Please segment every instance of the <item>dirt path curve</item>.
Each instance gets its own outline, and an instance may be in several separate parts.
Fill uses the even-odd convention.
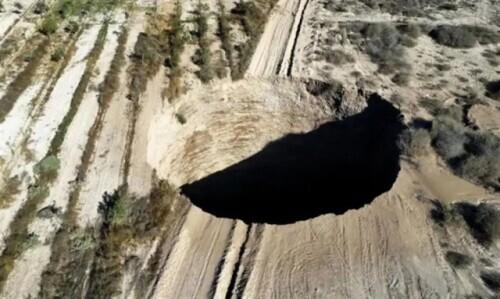
[[[266,76],[270,76],[278,73],[281,63],[284,59],[288,44],[293,40],[292,34],[297,17],[301,13],[297,13],[299,8],[304,1],[296,0],[279,1],[272,13],[267,23],[263,34],[256,49],[246,74],[247,77]]]

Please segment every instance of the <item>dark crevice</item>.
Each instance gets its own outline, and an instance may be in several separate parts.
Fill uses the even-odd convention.
[[[401,122],[400,112],[389,103],[377,95],[371,95],[368,101],[368,107],[360,113],[340,121],[329,122],[306,134],[291,134],[270,143],[262,150],[254,155],[238,163],[190,184],[181,187],[182,192],[196,205],[205,211],[216,216],[243,220],[248,223],[261,223],[284,224],[307,219],[328,213],[341,214],[350,209],[360,208],[391,188],[399,172],[399,151],[397,141],[404,126]]]
[[[309,3],[309,0],[306,0],[306,2],[304,6],[302,11],[300,11],[301,15],[299,19],[298,28],[297,26],[297,31],[295,34],[290,60],[287,71],[287,76],[290,77],[292,76],[293,65],[295,57],[295,53],[299,37],[304,19],[305,12]],[[300,9],[300,0],[299,3],[299,7],[298,12]],[[282,67],[278,68],[281,69],[281,68]],[[292,29],[293,31],[293,26]]]

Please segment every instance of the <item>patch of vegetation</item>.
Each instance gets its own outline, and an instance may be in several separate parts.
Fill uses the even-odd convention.
[[[14,36],[8,36],[4,41],[1,46],[0,49],[0,62],[1,62],[6,58],[15,52],[18,48],[18,39]]]
[[[50,184],[54,178],[54,173],[57,173],[59,166],[59,161],[54,157],[47,157],[35,166],[35,172],[36,178],[35,183],[30,186],[28,190],[27,200],[18,212],[12,221],[9,226],[10,233],[5,240],[5,248],[0,258],[0,267],[3,271],[0,271],[0,289],[2,289],[10,273],[13,269],[15,262],[19,257],[30,245],[30,239],[29,225],[36,215],[38,206],[42,200],[48,196]]]
[[[47,52],[50,42],[45,38],[35,49],[29,56],[29,62],[21,73],[11,82],[7,88],[5,95],[0,99],[0,123],[4,121],[6,117],[13,107],[16,101],[27,88],[32,85],[37,71],[39,67],[43,61],[43,58]]]
[[[339,49],[333,49],[335,50],[327,51],[325,54],[325,60],[329,63],[336,65],[343,65],[349,63],[354,63],[355,61],[354,57],[351,55]]]
[[[52,7],[38,29],[41,33],[48,36],[53,34],[58,30],[60,25],[64,20],[68,20],[72,17],[81,17],[89,14],[110,11],[115,7],[123,2],[123,0],[58,0]],[[78,23],[69,21],[68,23],[69,27],[66,27],[65,30],[70,33],[75,33],[78,29]],[[77,29],[75,30],[70,30],[75,28],[75,24]]]
[[[36,216],[40,204],[45,198],[49,196],[49,188],[57,177],[60,166],[60,162],[57,156],[63,141],[67,132],[67,128],[72,121],[89,83],[90,78],[97,60],[102,51],[107,31],[107,24],[104,24],[99,34],[96,43],[89,56],[85,72],[73,96],[70,109],[59,126],[48,152],[44,159],[34,166],[35,182],[28,190],[28,199],[24,205],[16,215],[10,226],[11,233],[6,240],[6,249],[0,257],[0,265],[5,271],[0,272],[0,289],[13,267],[15,261],[22,253],[26,248],[26,242],[29,238],[30,234],[28,230],[29,225]]]
[[[464,254],[454,251],[447,251],[445,257],[449,264],[454,268],[461,269],[470,266],[473,260],[472,258]]]
[[[61,47],[59,47],[55,49],[55,50],[51,55],[51,61],[55,62],[59,62],[64,56],[65,52],[63,48]]]
[[[231,21],[240,23],[246,36],[248,37],[248,41],[235,47],[235,48],[238,53],[238,62],[232,67],[232,78],[236,80],[242,78],[249,64],[259,40],[262,34],[270,12],[278,0],[258,1],[254,2],[239,0],[231,11]]]
[[[63,226],[56,234],[52,246],[50,261],[42,275],[41,298],[63,298],[83,293],[81,282],[87,276],[87,270],[94,258],[97,244],[97,236],[94,227],[79,228],[77,222],[78,213],[76,209],[81,185],[77,185],[70,195],[67,210],[63,217]],[[78,175],[78,181],[82,181],[85,177],[94,151],[97,138],[101,131],[103,118],[115,93],[119,86],[119,79],[125,60],[126,43],[128,38],[128,31],[123,27],[118,40],[118,46],[111,63],[110,69],[106,75],[104,81],[99,87],[99,107],[98,114],[89,132],[89,137],[82,156],[82,160]]]
[[[146,89],[148,80],[157,73],[163,63],[168,69],[169,84],[167,96],[172,99],[181,93],[180,79],[182,72],[179,67],[180,61],[180,56],[184,49],[186,40],[186,36],[184,26],[181,19],[182,12],[182,8],[179,2],[177,2],[174,14],[170,16],[167,26],[162,23],[163,16],[156,16],[151,18],[151,22],[147,33],[141,33],[134,47],[134,51],[130,58],[132,63],[128,71],[130,76],[129,91],[128,97],[133,101],[137,101],[139,97]]]
[[[495,271],[482,271],[480,275],[481,278],[487,287],[491,290],[495,292],[500,292],[500,273]]]
[[[22,183],[22,181],[20,177],[16,175],[17,176],[12,176],[7,178],[2,189],[0,189],[0,209],[2,209],[8,206],[12,201],[14,195],[20,192],[20,188]]]
[[[182,7],[180,2],[176,2],[176,8],[174,14],[170,16],[169,22],[170,28],[169,30],[165,32],[165,36],[161,39],[167,41],[168,49],[167,56],[165,60],[165,65],[171,69],[174,74],[179,66],[180,56],[184,49],[187,39],[184,26],[181,18],[182,14]]]
[[[99,208],[99,212],[102,218],[102,222],[99,229],[99,236],[97,242],[96,255],[89,281],[89,298],[109,298],[117,294],[121,280],[123,255],[128,247],[153,240],[160,232],[164,225],[168,220],[171,209],[177,196],[177,192],[165,181],[157,181],[149,196],[139,198],[127,193],[125,186],[111,194],[105,194]]]
[[[226,13],[226,9],[221,0],[218,1],[219,12],[217,15],[217,21],[218,25],[217,34],[221,42],[221,46],[225,54],[225,57],[230,70],[232,70],[234,66],[233,57],[233,49],[231,39],[231,27],[229,23],[230,21],[229,17]]]
[[[93,48],[87,58],[86,68],[73,95],[70,106],[70,108],[59,125],[55,135],[51,142],[49,150],[49,155],[57,156],[60,150],[60,148],[66,136],[68,129],[76,114],[86,92],[93,74],[94,69],[98,59],[104,47],[108,30],[108,23],[106,22],[101,28],[99,32]]]
[[[192,58],[193,62],[201,68],[196,74],[202,82],[206,83],[213,79],[213,72],[211,62],[210,42],[207,35],[208,31],[207,16],[208,6],[199,1],[195,11],[196,35],[198,42],[199,47]]]
[[[500,101],[500,80],[496,80],[498,81],[490,81],[485,84],[486,92],[486,94],[485,95],[495,100]]]
[[[393,74],[397,72],[404,74],[408,74],[411,70],[411,65],[407,63],[405,59],[406,51],[405,47],[414,44],[412,36],[418,36],[418,33],[414,32],[413,25],[400,26],[400,30],[391,24],[385,23],[363,23],[355,22],[341,24],[341,28],[351,32],[348,37],[353,43],[358,45],[362,50],[368,54],[373,63],[379,65],[379,71],[383,74]]]
[[[38,0],[35,4],[33,10],[34,13],[40,15],[46,13],[49,9],[49,8],[45,2],[44,0]]]
[[[404,71],[402,72],[396,73],[391,79],[392,82],[400,86],[406,86],[409,84],[410,80],[410,74]]]
[[[448,108],[446,113],[439,114],[433,122],[431,134],[432,138],[432,144],[436,151],[447,163],[455,173],[465,178],[496,190],[500,190],[500,158],[500,138],[488,132],[473,131],[462,123],[463,116],[460,109],[455,109]]]
[[[451,204],[444,204],[438,201],[432,201],[433,207],[430,211],[430,216],[433,221],[437,224],[441,226],[450,223],[457,223],[461,220],[461,216],[455,208],[455,206]]]
[[[47,36],[54,34],[57,30],[59,26],[59,21],[57,17],[53,15],[50,15],[44,19],[39,28],[39,32]]]
[[[407,156],[416,158],[427,155],[429,152],[431,140],[430,136],[428,131],[424,129],[406,129],[401,135],[399,144],[403,154]]]
[[[457,210],[462,216],[468,226],[473,237],[481,244],[486,247],[489,247],[492,243],[500,238],[500,212],[492,205],[485,203],[480,203],[479,205],[475,205],[467,203],[460,203],[456,205]]]
[[[180,124],[185,124],[187,121],[184,115],[179,113],[176,113],[175,116],[177,120]]]
[[[486,44],[492,44],[500,42],[500,35],[492,30],[483,27],[464,25],[441,25],[429,31],[429,35],[436,43],[453,48],[461,48],[465,49],[474,47],[478,43],[483,45]]]
[[[140,33],[134,47],[134,51],[130,57],[132,63],[129,70],[130,78],[129,93],[128,97],[132,100],[137,101],[140,94],[146,90],[147,80],[153,76],[159,70],[163,58],[162,54],[166,51],[162,46],[158,37],[150,34]]]

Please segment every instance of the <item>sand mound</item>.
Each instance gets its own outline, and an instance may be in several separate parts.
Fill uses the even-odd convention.
[[[366,105],[366,100],[336,85],[313,81],[277,79],[266,80],[246,79],[231,83],[221,82],[197,89],[181,97],[172,104],[167,103],[162,110],[157,114],[149,131],[148,161],[157,171],[158,175],[178,187],[193,182],[236,163],[260,151],[268,143],[291,133],[304,133],[309,132],[328,122],[362,110]],[[339,102],[339,96],[347,99]]]

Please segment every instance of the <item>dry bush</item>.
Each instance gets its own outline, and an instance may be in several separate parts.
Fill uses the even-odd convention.
[[[398,72],[409,73],[411,69],[411,65],[405,61],[406,52],[405,45],[414,45],[413,39],[407,34],[399,30],[394,26],[388,23],[367,23],[353,22],[349,23],[341,24],[341,28],[351,32],[349,36],[352,43],[356,44],[365,52],[369,55],[371,60],[379,66],[379,71],[384,74],[392,74]]]
[[[245,35],[249,38],[247,42],[236,46],[235,49],[238,53],[238,60],[237,64],[234,64],[231,73],[233,79],[241,79],[243,76],[250,63],[251,58],[262,34],[270,12],[278,0],[257,1],[253,2],[239,0],[241,1],[236,2],[234,7],[231,11],[230,21],[240,23],[244,31]]]
[[[491,290],[495,292],[500,292],[500,274],[499,272],[491,271],[482,271],[480,275],[481,278],[487,287]]]
[[[7,178],[2,189],[0,189],[0,209],[2,209],[6,207],[12,202],[13,198],[14,195],[20,192],[20,189],[22,182],[21,178],[18,176],[14,176]]]
[[[3,122],[5,118],[14,106],[17,100],[26,89],[33,83],[36,74],[40,65],[42,64],[44,56],[45,56],[48,50],[50,42],[46,39],[45,39],[31,52],[29,58],[28,63],[21,73],[9,84],[4,95],[0,100],[0,123]]]
[[[406,72],[399,72],[391,78],[391,81],[396,84],[400,86],[406,86],[409,84],[410,80],[410,74]]]
[[[195,11],[196,35],[198,42],[199,47],[192,58],[193,63],[199,66],[200,70],[196,72],[196,74],[202,82],[206,83],[213,79],[214,73],[211,64],[211,60],[210,41],[207,36],[208,32],[207,13],[205,12],[209,10],[207,5],[200,2],[199,3]]]
[[[459,269],[464,268],[472,264],[473,259],[470,257],[461,253],[453,251],[447,251],[445,257],[448,262],[453,268],[457,268]]]
[[[488,132],[482,132],[474,131],[464,126],[460,121],[449,116],[439,116],[433,121],[432,134],[432,144],[438,154],[445,160],[455,173],[465,178],[496,190],[500,190],[500,138]]]
[[[434,120],[431,133],[433,146],[438,154],[447,161],[450,161],[465,154],[465,145],[467,138],[465,134],[466,130],[463,125],[452,118],[444,116],[440,116]]]
[[[482,44],[491,44],[500,42],[500,35],[497,33],[486,28],[477,26],[461,25],[440,25],[430,31],[429,35],[436,43],[453,48],[473,48],[477,43]]]
[[[482,203],[478,205],[474,205],[469,203],[458,203],[456,206],[457,211],[461,214],[467,225],[473,237],[481,244],[487,248],[500,238],[500,211],[490,204]]]
[[[335,50],[327,51],[325,53],[325,60],[329,63],[331,63],[335,65],[343,65],[349,63],[354,63],[355,61],[354,57],[351,55],[339,49],[333,49]]]
[[[487,96],[495,100],[500,101],[500,80],[496,80],[498,81],[492,81],[488,82],[485,84],[486,92],[486,96]]]
[[[59,21],[57,17],[53,15],[50,15],[44,19],[39,28],[39,32],[43,34],[48,36],[51,35],[56,32],[59,26]]]
[[[408,129],[403,132],[400,138],[399,145],[404,155],[417,158],[418,157],[427,155],[429,151],[429,147],[431,142],[431,139],[428,131],[424,129]]]

